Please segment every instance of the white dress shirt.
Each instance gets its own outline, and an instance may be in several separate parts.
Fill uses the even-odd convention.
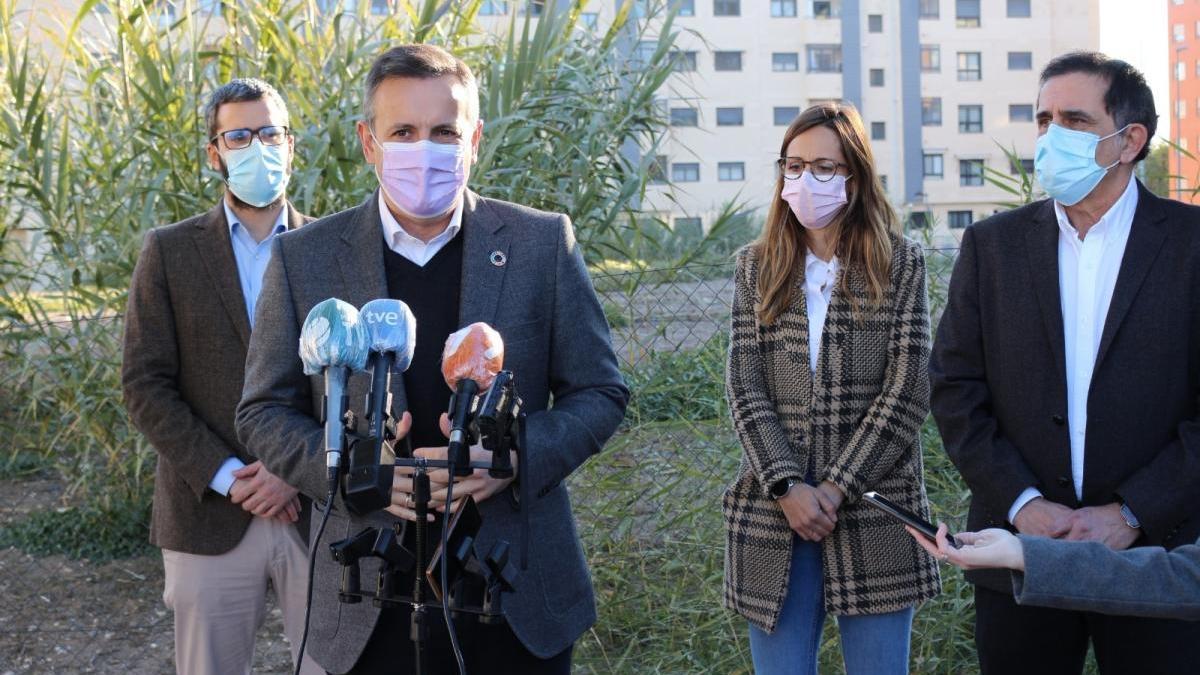
[[[838,271],[838,259],[834,257],[828,262],[823,261],[810,250],[807,250],[805,260],[805,290],[807,311],[810,365],[811,372],[815,373],[818,361],[823,329]]]
[[[1082,499],[1088,395],[1097,353],[1138,202],[1137,184],[1132,175],[1124,193],[1080,241],[1076,228],[1071,225],[1064,209],[1057,201],[1054,205],[1059,230],[1058,251],[1060,299],[1063,319],[1068,412],[1072,478],[1077,499]],[[1014,503],[1008,514],[1010,523],[1027,502],[1042,495],[1036,488],[1029,487]]]
[[[442,248],[456,236],[461,227],[463,207],[463,199],[459,199],[447,228],[429,241],[425,242],[405,231],[388,209],[381,189],[378,200],[384,239],[390,249],[420,267],[424,267]]]

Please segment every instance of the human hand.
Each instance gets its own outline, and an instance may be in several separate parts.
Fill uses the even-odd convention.
[[[1013,524],[1020,533],[1053,538],[1059,538],[1065,535],[1070,529],[1070,520],[1073,510],[1061,504],[1049,501],[1043,497],[1037,497],[1025,504],[1015,516]]]
[[[817,487],[829,500],[833,505],[834,513],[838,510],[844,501],[845,496],[841,488],[831,481],[825,480],[820,483]]]
[[[803,539],[816,542],[821,540],[832,532],[837,522],[837,507],[831,499],[820,490],[803,483],[796,483],[785,495],[777,500],[792,530]]]
[[[1129,527],[1120,511],[1121,505],[1116,502],[1107,505],[1096,507],[1086,507],[1075,510],[1068,520],[1069,530],[1064,537],[1068,540],[1079,541],[1096,541],[1104,544],[1114,550],[1123,550],[1129,548],[1140,534],[1141,530]]]
[[[477,503],[483,502],[503,490],[514,481],[519,470],[518,456],[513,453],[513,476],[506,478],[492,478],[486,469],[476,469],[470,475],[455,477],[453,490],[454,508],[468,495],[472,495]],[[413,483],[411,476],[414,471],[409,467],[395,467],[396,475],[393,482],[392,505],[385,510],[405,520],[416,521],[416,514],[412,495]],[[427,473],[430,483],[430,506],[433,511],[444,511],[450,474],[446,469],[435,469]],[[413,452],[414,456],[434,460],[446,460],[448,450],[447,446],[418,448]],[[470,461],[490,464],[492,453],[475,444],[470,449]],[[449,438],[450,424],[447,416],[444,412],[438,422],[443,434]],[[431,513],[427,517],[431,522],[435,516]]]
[[[235,480],[229,491],[231,501],[242,506],[243,510],[264,518],[275,518],[281,513],[289,513],[289,509],[299,492],[265,468],[261,461],[256,461],[232,472]],[[299,515],[298,501],[294,509],[290,509],[291,517],[288,522],[295,522]]]
[[[1019,539],[1007,530],[996,528],[988,529],[978,532],[966,532],[955,535],[955,540],[961,545],[957,549],[950,545],[947,535],[948,529],[944,523],[939,523],[935,542],[931,542],[921,533],[909,526],[904,527],[921,547],[937,559],[951,563],[963,569],[998,568],[1006,568],[1020,571],[1024,570],[1023,550]]]

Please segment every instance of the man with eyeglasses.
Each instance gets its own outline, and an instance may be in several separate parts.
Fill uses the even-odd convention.
[[[311,220],[299,214],[286,198],[294,147],[285,103],[273,86],[256,79],[236,79],[214,91],[205,108],[208,164],[225,180],[226,189],[220,203],[206,213],[147,232],[131,283],[125,324],[123,382],[125,402],[132,421],[158,452],[150,538],[162,550],[165,576],[163,600],[175,614],[175,664],[179,674],[251,673],[255,634],[265,618],[268,581],[274,589],[295,660],[303,628],[307,581],[306,512],[297,490],[263,467],[254,448],[244,447],[237,439],[233,422],[243,383],[245,357],[254,323],[257,300],[275,236]],[[302,672],[322,672],[309,658]]]

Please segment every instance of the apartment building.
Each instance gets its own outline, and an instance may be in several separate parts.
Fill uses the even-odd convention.
[[[1033,116],[1039,70],[1055,55],[1076,49],[1099,49],[1099,0],[686,0],[679,0],[679,71],[665,92],[672,123],[669,142],[658,162],[672,183],[654,187],[648,203],[660,212],[707,227],[726,202],[739,199],[752,208],[766,206],[774,185],[774,165],[784,130],[802,108],[825,99],[845,99],[861,110],[890,199],[904,213],[915,213],[915,225],[936,226],[935,239],[949,240],[968,223],[991,213],[1012,197],[986,180],[985,167],[1008,173],[1013,171],[1001,148],[1013,148],[1030,171],[1036,134]]]
[[[1170,35],[1167,45],[1171,76],[1169,93],[1170,104],[1167,110],[1158,112],[1170,116],[1171,140],[1180,148],[1168,150],[1168,174],[1176,177],[1169,186],[1171,197],[1200,203],[1200,198],[1190,193],[1190,188],[1200,184],[1200,161],[1185,155],[1184,151],[1200,157],[1200,0],[1168,0],[1168,24]]]
[[[1039,71],[1052,56],[1076,49],[1099,49],[1099,0],[671,0],[677,13],[676,71],[660,99],[671,124],[664,146],[656,151],[657,174],[664,179],[651,185],[644,207],[680,225],[707,228],[728,202],[739,202],[751,209],[763,209],[770,199],[782,134],[801,109],[820,101],[840,98],[854,103],[862,112],[889,198],[917,227],[935,227],[933,238],[948,242],[966,225],[991,213],[1012,196],[988,182],[985,168],[1013,173],[1002,147],[1015,150],[1026,170],[1031,171],[1036,129],[1033,119]],[[539,15],[547,1],[569,6],[568,0],[485,0],[476,19],[485,32],[507,31],[514,15]],[[1173,21],[1173,48],[1199,39],[1200,0],[1166,0],[1197,16]],[[624,0],[589,0],[580,19],[585,26],[604,31]],[[358,0],[318,0],[325,12],[358,7]],[[395,11],[395,0],[369,0],[371,13]],[[215,14],[221,4],[215,0],[193,0],[198,11]],[[1185,117],[1200,126],[1200,84],[1194,84],[1195,114]],[[173,19],[183,2],[161,2],[165,20]],[[63,17],[72,16],[79,0],[55,3]],[[1200,80],[1200,46],[1191,48],[1196,77]],[[645,0],[635,0],[635,14],[645,15]],[[1199,126],[1190,133],[1200,149]],[[650,48],[630,41],[630,50]]]

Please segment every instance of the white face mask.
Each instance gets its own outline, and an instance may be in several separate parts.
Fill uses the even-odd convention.
[[[835,175],[828,181],[819,181],[806,169],[798,179],[785,179],[780,196],[788,203],[801,225],[809,229],[821,229],[828,226],[848,202],[846,188],[847,176]]]
[[[382,188],[395,205],[411,217],[425,219],[441,216],[453,208],[467,182],[467,148],[463,143],[447,144],[425,140],[407,143],[394,142],[382,143],[374,139],[384,153],[378,177]]]

